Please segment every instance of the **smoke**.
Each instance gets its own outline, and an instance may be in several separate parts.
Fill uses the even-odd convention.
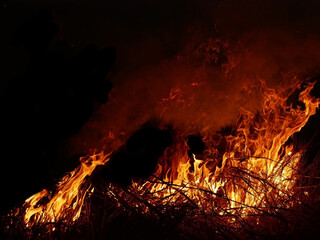
[[[99,39],[99,43],[115,46],[117,50],[117,61],[112,78],[114,88],[110,94],[110,100],[96,111],[91,120],[74,139],[83,149],[83,143],[90,148],[102,148],[111,139],[127,139],[141,124],[151,119],[157,119],[164,124],[170,124],[179,129],[192,132],[205,130],[213,131],[234,123],[241,107],[254,111],[259,107],[261,97],[258,91],[259,80],[264,80],[268,86],[276,88],[289,82],[292,76],[303,78],[315,74],[319,71],[320,59],[319,51],[320,45],[319,32],[320,22],[315,9],[320,5],[315,1],[300,2],[296,1],[232,1],[194,1],[186,3],[182,1],[158,2],[139,1],[119,8],[116,4],[111,6],[105,6],[110,14],[102,20],[91,35],[97,35],[103,29],[109,29],[107,40]],[[116,14],[111,14],[111,10],[116,10]]]
[[[236,122],[240,106],[255,111],[259,106],[261,98],[257,90],[260,80],[264,80],[271,87],[276,87],[290,80],[290,76],[296,75],[302,78],[317,73],[319,68],[319,37],[320,21],[317,10],[320,4],[316,1],[255,1],[251,0],[241,1],[229,0],[217,1],[152,1],[143,0],[137,1],[91,1],[82,2],[70,0],[62,3],[33,1],[27,6],[15,0],[15,6],[22,6],[26,12],[31,8],[47,8],[52,12],[54,20],[60,27],[55,41],[51,46],[52,50],[64,41],[80,50],[92,43],[102,48],[112,46],[117,50],[116,64],[110,77],[113,85],[108,103],[102,105],[98,105],[90,119],[65,147],[71,155],[95,148],[99,150],[109,144],[120,145],[147,120],[156,119],[165,125],[170,124],[184,131],[197,132],[204,130],[213,131]],[[24,11],[18,10],[19,15],[26,15]]]

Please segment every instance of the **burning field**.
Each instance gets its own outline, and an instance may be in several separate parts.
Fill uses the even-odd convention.
[[[320,34],[317,29],[320,24],[320,20],[308,14],[315,5],[287,3],[280,4],[272,3],[264,5],[260,1],[243,6],[231,0],[210,4],[186,5],[181,13],[175,13],[181,6],[178,0],[169,11],[163,4],[148,6],[142,1],[141,5],[150,11],[139,10],[136,31],[124,41],[114,37],[108,43],[115,43],[118,57],[112,69],[114,51],[110,48],[87,47],[74,61],[86,59],[105,59],[97,62],[89,76],[90,88],[80,87],[70,95],[88,94],[84,101],[90,101],[92,108],[88,118],[83,117],[76,132],[70,133],[63,143],[71,149],[69,154],[82,153],[73,170],[69,171],[58,180],[14,206],[3,215],[1,222],[3,235],[8,239],[293,239],[319,237],[320,213],[319,203],[320,195],[319,119],[320,89]],[[165,21],[153,18],[153,9],[166,9],[167,17]],[[83,75],[66,72],[68,77],[78,79]],[[71,116],[81,116],[83,104]],[[58,13],[53,20],[62,21]],[[129,23],[117,22],[120,27]]]
[[[259,87],[263,96],[263,106],[256,112],[251,112],[243,108],[235,126],[214,132],[203,128],[198,135],[190,135],[193,131],[169,130],[160,130],[148,125],[138,132],[143,136],[129,138],[126,150],[110,149],[108,153],[100,152],[81,158],[79,166],[73,171],[66,174],[56,186],[54,190],[43,190],[27,199],[23,205],[12,212],[13,223],[8,228],[23,229],[24,235],[33,238],[35,233],[41,238],[51,236],[68,236],[68,232],[75,228],[79,228],[91,237],[95,228],[88,230],[86,226],[99,217],[100,232],[120,215],[124,215],[134,220],[137,215],[154,224],[170,224],[183,238],[196,237],[200,239],[212,237],[223,238],[234,238],[266,236],[271,237],[278,234],[288,234],[304,221],[302,224],[311,224],[310,211],[318,211],[309,204],[316,198],[318,190],[317,183],[319,177],[312,175],[317,168],[317,159],[307,163],[304,158],[305,150],[296,147],[293,138],[316,112],[320,101],[311,95],[315,82],[310,80],[294,82],[294,85],[284,87],[278,92],[265,86],[262,81]],[[150,177],[127,182],[123,181],[131,170],[134,177],[140,171],[132,166],[132,161],[145,171],[148,161],[154,161],[154,148],[144,141],[155,141],[150,144],[170,144],[164,151]],[[303,106],[293,107],[287,98],[299,90],[299,101]],[[160,139],[169,134],[173,139]],[[112,161],[121,161],[120,166]],[[130,150],[132,143],[136,149]],[[131,143],[132,139],[138,142]]]

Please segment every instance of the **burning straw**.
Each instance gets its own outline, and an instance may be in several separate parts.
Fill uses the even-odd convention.
[[[293,143],[288,141],[306,124],[311,116],[315,114],[320,101],[310,94],[316,82],[306,82],[299,82],[278,91],[267,88],[262,81],[261,88],[264,99],[263,106],[256,114],[243,109],[235,128],[227,134],[217,132],[213,136],[204,130],[200,133],[207,148],[200,153],[192,153],[186,141],[189,132],[177,133],[173,145],[168,148],[159,160],[157,170],[146,180],[134,180],[130,187],[123,187],[100,179],[90,180],[91,175],[97,166],[106,164],[113,155],[100,153],[81,160],[81,165],[62,179],[53,193],[44,190],[27,199],[23,206],[9,216],[12,222],[6,225],[10,237],[20,233],[25,239],[48,239],[63,238],[68,239],[73,236],[90,239],[100,239],[104,237],[112,239],[119,239],[131,237],[169,239],[237,239],[294,236],[304,228],[311,232],[317,232],[313,227],[318,221],[316,203],[319,196],[319,179],[318,174],[320,162],[318,157],[306,165],[303,150],[296,150]],[[296,90],[300,90],[299,101],[303,103],[303,107],[293,107],[287,100]],[[125,231],[117,231],[126,225]],[[155,232],[160,233],[154,237]]]

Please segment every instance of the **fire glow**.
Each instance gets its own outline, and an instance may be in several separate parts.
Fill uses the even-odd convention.
[[[185,140],[191,132],[178,133],[172,146],[168,148],[159,160],[156,172],[148,180],[133,181],[128,191],[135,193],[147,201],[148,205],[139,206],[141,213],[147,214],[152,206],[180,206],[186,204],[190,204],[203,213],[212,216],[225,216],[228,223],[233,223],[238,217],[247,218],[266,213],[272,214],[283,209],[290,209],[301,201],[295,196],[297,181],[301,164],[300,160],[303,152],[296,152],[292,143],[288,144],[288,139],[301,130],[311,116],[315,114],[320,102],[310,94],[316,82],[303,83],[294,78],[292,84],[277,90],[269,88],[261,80],[261,91],[263,98],[262,107],[255,113],[243,108],[232,133],[224,134],[217,132],[213,134],[204,128],[200,133],[206,146],[204,152],[198,156],[194,154],[188,154],[189,148]],[[89,178],[97,166],[107,164],[111,154],[100,153],[82,159],[79,167],[65,176],[57,186],[57,190],[53,194],[44,190],[28,198],[21,209],[24,213],[24,221],[27,227],[31,227],[35,225],[62,221],[69,223],[75,222],[80,216],[88,192],[94,191]],[[288,102],[288,97],[300,89],[299,100],[305,105],[294,107]],[[107,190],[112,192],[112,187]],[[258,219],[255,224],[260,224]]]

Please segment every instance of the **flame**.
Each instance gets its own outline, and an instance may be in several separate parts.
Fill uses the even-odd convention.
[[[92,173],[97,166],[105,164],[109,159],[110,153],[105,155],[102,151],[100,154],[94,154],[89,157],[80,159],[81,163],[75,170],[70,172],[64,176],[60,182],[58,183],[56,192],[51,199],[50,197],[50,193],[45,189],[38,193],[30,197],[25,201],[24,206],[26,208],[24,218],[27,227],[31,227],[36,223],[41,223],[56,222],[62,220],[69,222],[75,221],[79,218],[86,194],[90,190],[90,186],[86,180]],[[42,203],[46,198],[50,200],[46,203]]]
[[[288,139],[305,125],[310,117],[315,114],[320,101],[309,94],[315,83],[309,83],[299,96],[299,100],[306,106],[294,108],[287,104],[288,96],[297,89],[291,86],[278,91],[269,88],[261,81],[261,88],[263,96],[263,106],[256,114],[242,108],[237,124],[236,134],[218,137],[208,134],[204,129],[202,133],[207,146],[210,146],[203,159],[199,159],[193,154],[191,158],[187,153],[188,149],[182,139],[174,148],[168,159],[163,158],[158,165],[153,181],[141,184],[132,183],[139,190],[148,190],[160,199],[161,204],[179,204],[190,201],[206,212],[216,212],[220,215],[231,214],[236,214],[243,217],[258,212],[272,211],[276,209],[293,207],[294,201],[294,190],[299,172],[299,162],[303,153],[294,151],[292,144],[286,144]],[[223,138],[226,146],[222,154],[218,153],[216,147]],[[296,87],[300,87],[299,83]]]
[[[201,133],[208,149],[199,157],[188,154],[188,147],[185,141],[187,133],[178,136],[175,143],[159,161],[157,170],[148,181],[140,182],[132,182],[132,188],[137,190],[141,195],[147,192],[148,202],[154,205],[183,204],[187,202],[194,204],[205,213],[214,213],[218,215],[226,215],[235,214],[242,217],[291,207],[297,202],[294,197],[302,152],[295,152],[292,144],[288,144],[288,139],[305,125],[310,117],[315,114],[320,102],[319,99],[312,97],[310,93],[316,83],[309,83],[304,87],[296,81],[290,86],[277,90],[269,88],[261,80],[261,90],[263,97],[262,107],[255,113],[242,108],[234,133],[226,135],[219,133],[211,134],[205,128]],[[65,176],[57,186],[57,190],[53,196],[46,189],[27,199],[24,204],[25,210],[24,220],[28,228],[37,223],[44,223],[62,221],[72,222],[78,219],[87,193],[92,187],[87,179],[98,165],[102,165],[108,162],[110,154],[100,153],[81,159],[81,165],[76,169]],[[298,89],[302,89],[299,98],[305,107],[294,107],[288,104],[288,96]],[[169,100],[163,102],[167,106],[169,101],[177,100],[180,105],[183,99],[180,91],[175,88],[170,93]],[[232,217],[229,221],[234,222],[236,218]],[[147,206],[142,212],[148,212]],[[49,199],[45,204],[45,199]]]

